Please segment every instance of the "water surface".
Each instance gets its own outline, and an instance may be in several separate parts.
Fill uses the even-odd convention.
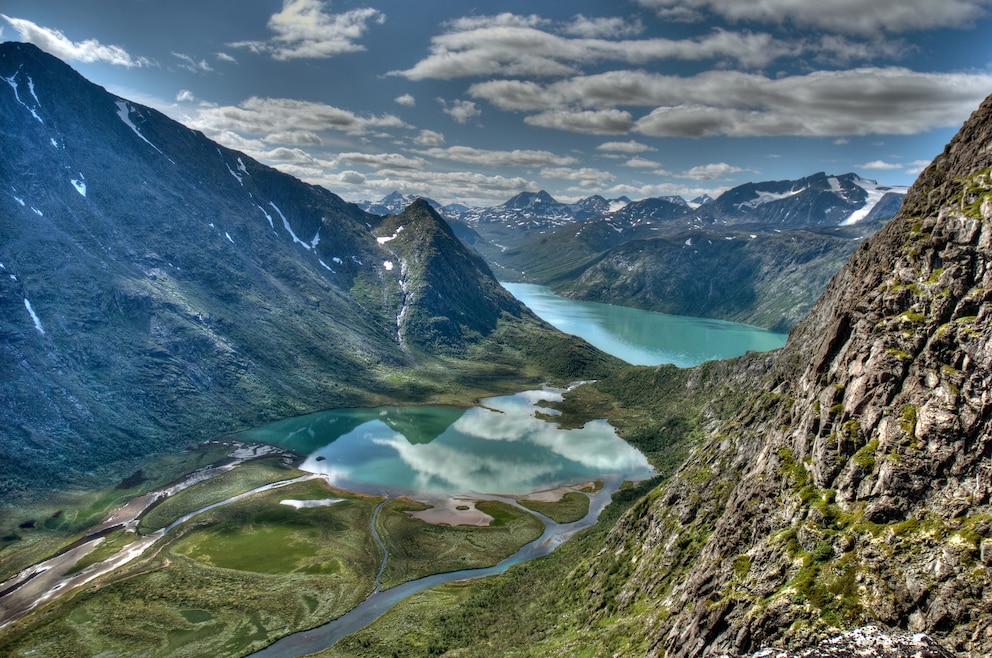
[[[546,286],[517,283],[501,283],[504,287],[539,316],[563,332],[579,336],[598,348],[635,365],[656,365],[668,363],[681,367],[691,367],[706,361],[736,357],[748,351],[770,351],[784,346],[787,336],[749,325],[719,320],[671,315],[615,305],[567,299],[556,295]]]
[[[619,438],[606,420],[589,421],[583,428],[566,430],[538,416],[541,402],[561,399],[561,390],[548,389],[486,399],[478,406],[466,409],[446,406],[397,407],[335,410],[288,419],[241,433],[243,440],[272,443],[308,454],[300,469],[324,475],[337,487],[371,493],[490,494],[519,495],[614,475],[633,480],[648,478],[654,473],[643,454]]]

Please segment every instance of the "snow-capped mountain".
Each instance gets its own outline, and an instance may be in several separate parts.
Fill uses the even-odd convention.
[[[443,206],[435,200],[425,197],[420,197],[410,194],[403,194],[398,191],[394,191],[377,201],[362,200],[356,203],[360,208],[369,213],[382,216],[396,214],[400,213],[412,204],[419,198],[423,198],[429,205],[439,212],[443,212]]]
[[[736,187],[719,196],[716,200],[699,208],[695,215],[705,224],[789,226],[833,226],[854,224],[868,216],[880,201],[887,195],[903,196],[907,188],[882,186],[876,182],[851,173],[835,176],[820,172],[801,179],[750,183]]]

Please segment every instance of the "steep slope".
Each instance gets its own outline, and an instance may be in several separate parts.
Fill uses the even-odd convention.
[[[797,230],[760,234],[732,231],[719,233],[700,229],[668,238],[629,241],[608,250],[586,265],[578,276],[563,278],[554,282],[557,293],[566,297],[617,304],[667,313],[724,319],[752,324],[778,331],[789,331],[806,314],[831,277],[866,236],[878,229],[878,224],[865,221],[845,229]]]
[[[571,585],[588,587],[593,623],[581,637],[595,644],[593,628],[608,625],[647,655],[702,656],[753,651],[767,644],[803,646],[842,630],[871,623],[929,633],[958,655],[992,655],[992,584],[986,567],[992,562],[992,478],[988,460],[992,454],[992,331],[988,322],[992,306],[992,100],[990,96],[910,190],[899,215],[855,253],[791,337],[767,375],[754,378],[755,391],[736,417],[718,424],[671,482],[642,501],[614,528],[601,554],[573,577]]]
[[[52,482],[67,473],[99,473],[107,464],[190,443],[280,417],[342,405],[366,404],[397,396],[409,401],[432,396],[458,376],[433,360],[435,343],[416,334],[400,342],[395,321],[404,307],[417,317],[419,301],[403,299],[399,270],[385,266],[394,255],[378,243],[372,229],[380,220],[322,188],[308,185],[212,142],[159,113],[107,93],[58,60],[28,44],[0,43],[0,238],[0,386],[0,491]],[[500,376],[549,376],[519,355],[506,354]],[[484,309],[494,282],[482,276],[464,281],[463,298],[478,294]],[[569,341],[531,320],[519,306],[508,309],[537,336]],[[464,351],[486,338],[480,331],[454,338],[446,347]],[[465,250],[454,242],[444,247],[453,261]],[[430,316],[446,313],[443,299],[430,308]],[[504,299],[490,317],[508,310]]]

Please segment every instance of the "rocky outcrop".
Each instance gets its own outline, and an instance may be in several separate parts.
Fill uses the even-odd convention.
[[[752,654],[746,658],[950,658],[951,654],[945,650],[931,638],[925,634],[887,633],[876,627],[864,627],[822,642],[811,648],[794,651],[782,651],[767,649]],[[725,654],[718,658],[735,658]]]
[[[735,418],[719,423],[671,482],[635,507],[620,521],[590,572],[596,619],[625,624],[649,638],[649,654],[671,658],[753,652],[765,646],[799,649],[848,629],[871,624],[929,634],[946,649],[961,656],[992,655],[992,461],[992,328],[992,98],[988,99],[914,185],[897,217],[857,250],[789,340],[769,374],[755,380],[751,401]]]

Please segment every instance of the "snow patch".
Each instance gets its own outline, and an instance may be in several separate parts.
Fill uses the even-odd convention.
[[[271,200],[268,205],[272,206],[281,218],[285,229],[290,235],[295,243],[298,243],[308,250],[312,248],[311,246],[297,237],[284,214],[282,212]]]
[[[261,211],[268,221],[270,225],[270,227],[274,229],[274,224],[271,215],[261,206],[255,204],[257,208]]]
[[[800,194],[809,188],[804,187],[797,190],[793,190],[783,193],[776,193],[759,190],[756,191],[757,197],[748,201],[735,205],[739,208],[745,207],[750,208],[756,208],[767,203],[792,197]]]
[[[397,230],[392,236],[382,237],[377,237],[377,242],[381,245],[385,244],[394,239],[403,231],[404,227],[400,226]]]
[[[392,262],[387,260],[383,262],[383,266],[387,271],[391,271],[392,270],[394,266]]]
[[[228,241],[232,243],[230,244],[234,244],[234,242],[229,233],[225,232],[225,236]]]
[[[32,206],[31,209],[33,212],[39,216],[43,217],[44,215],[42,211]]]
[[[310,244],[312,248],[316,248],[320,241],[320,228],[318,228],[318,229],[310,243]]]
[[[122,121],[140,138],[158,152],[164,155],[162,151],[145,137],[141,133],[136,125],[132,121],[130,118],[130,104],[126,101],[122,99],[118,99],[116,103],[118,110],[117,114]]]
[[[21,198],[17,196],[13,196],[14,200],[18,203],[23,207],[27,205],[26,204],[25,201]]]
[[[24,298],[24,304],[33,322],[36,329],[41,335],[45,335],[45,331],[43,327],[39,318],[35,312],[30,302],[27,298]]]
[[[246,167],[242,159],[240,157],[237,159],[238,165],[238,170],[242,172],[247,175],[249,175],[249,173],[246,168]]]
[[[322,259],[318,259],[319,264],[329,271],[333,273],[337,273],[333,269],[326,264]]]
[[[17,72],[9,78],[3,78],[11,87],[14,93],[15,99],[18,103],[27,109],[36,120],[43,124],[44,122],[35,109],[27,105],[20,97],[18,89],[18,84],[16,78],[21,69],[19,67]],[[31,94],[34,98],[36,103],[40,106],[40,103],[35,95],[33,82],[28,75],[28,86]]]
[[[59,145],[56,139],[54,138],[50,138],[50,142],[54,148],[59,148]]]
[[[241,176],[231,169],[231,167],[225,162],[224,164],[231,175],[243,186],[244,184]]]
[[[893,192],[905,194],[908,188],[902,187],[879,186],[872,181],[865,179],[859,179],[857,182],[859,186],[867,192],[867,198],[864,205],[859,209],[855,211],[839,224],[841,226],[847,226],[852,225],[866,218],[886,193]]]
[[[81,196],[86,197],[87,191],[86,183],[85,182],[84,177],[80,172],[80,179],[70,179],[70,181],[77,191]]]
[[[843,189],[839,180],[835,177],[832,176],[827,178],[830,185],[832,192],[840,194],[843,193]]]
[[[692,246],[692,239],[691,237],[687,239],[684,241],[685,246]]]

